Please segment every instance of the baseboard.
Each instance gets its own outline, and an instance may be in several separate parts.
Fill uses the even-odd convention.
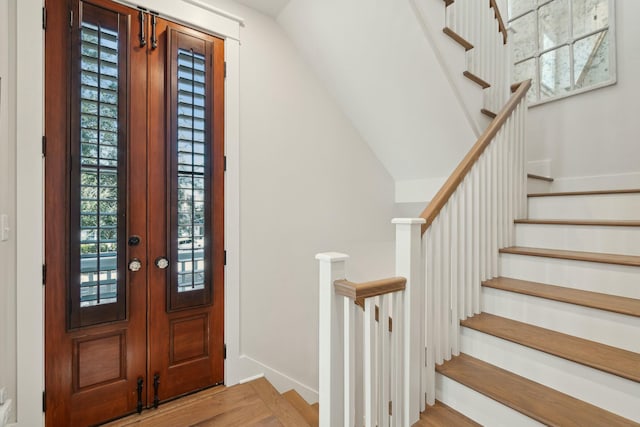
[[[294,379],[283,373],[245,355],[241,355],[239,360],[240,372],[240,383],[246,382],[264,375],[279,392],[282,393],[292,389],[295,389],[308,403],[312,404],[318,402],[318,391],[309,386]]]
[[[579,191],[598,190],[615,189],[640,188],[640,172],[629,172],[631,173],[613,174],[608,174],[588,176],[568,177],[555,177],[552,186],[553,191]]]

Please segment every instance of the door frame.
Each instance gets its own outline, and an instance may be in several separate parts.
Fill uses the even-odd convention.
[[[44,130],[44,33],[41,26],[43,0],[16,1],[16,90],[18,95],[16,103],[16,146],[16,185],[17,189],[16,212],[17,259],[16,272],[17,393],[16,404],[17,426],[31,426],[44,425],[44,415],[42,411],[42,395],[44,387],[44,297],[42,264],[44,259],[44,163],[41,144]],[[225,385],[237,384],[240,378],[240,346],[239,325],[240,319],[239,266],[239,145],[240,141],[239,68],[240,26],[244,24],[243,19],[198,0],[141,0],[133,2],[117,0],[121,3],[135,7],[140,6],[159,12],[165,17],[225,39],[225,61],[227,65],[227,76],[225,82],[225,154],[227,158],[227,169],[225,177],[225,247],[226,251],[224,320],[227,355],[225,362]]]

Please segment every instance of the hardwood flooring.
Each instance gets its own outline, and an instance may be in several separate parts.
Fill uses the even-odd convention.
[[[144,411],[141,415],[133,415],[108,424],[107,427],[162,427],[249,426],[276,426],[292,427],[309,426],[307,422],[285,398],[280,395],[266,379],[262,378],[251,382],[231,387],[217,387],[162,405],[156,410],[152,409]]]

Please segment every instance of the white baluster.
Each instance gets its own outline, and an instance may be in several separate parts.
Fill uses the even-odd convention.
[[[434,347],[435,363],[440,364],[444,362],[442,341],[443,327],[441,320],[442,318],[442,296],[441,298],[443,277],[442,259],[443,251],[442,247],[441,214],[432,222],[434,244],[433,259],[433,279],[432,283],[433,291],[433,303],[432,308],[434,321],[433,325],[434,339]]]
[[[435,246],[434,231],[433,225],[425,231],[423,242],[425,265],[425,338],[426,344],[425,385],[426,403],[429,405],[435,405],[435,337],[434,298],[434,258]]]
[[[480,312],[480,284],[482,280],[482,273],[481,260],[482,256],[481,243],[481,220],[482,216],[481,209],[481,168],[478,162],[473,168],[473,186],[472,190],[473,208],[472,228],[473,232],[473,276],[472,289],[470,301],[472,302],[470,315]]]
[[[473,289],[476,279],[476,262],[477,258],[476,251],[475,235],[476,231],[475,226],[476,210],[476,206],[474,202],[474,188],[477,181],[476,177],[478,168],[475,164],[469,174],[466,190],[466,200],[465,219],[467,229],[466,236],[467,260],[468,265],[467,272],[467,276],[464,297],[465,301],[464,312],[465,317],[469,317],[473,315]]]
[[[519,109],[522,131],[521,139],[520,143],[521,147],[521,160],[520,158],[521,176],[522,188],[523,188],[521,196],[522,203],[521,214],[524,219],[527,214],[527,201],[526,188],[527,176],[525,168],[526,162],[525,140],[526,136],[526,118],[527,120],[526,111],[527,111],[526,106],[527,101],[525,96],[519,105]]]
[[[461,280],[459,274],[460,259],[459,254],[459,197],[461,192],[459,187],[452,196],[449,202],[451,209],[449,213],[450,220],[449,221],[450,234],[449,238],[450,244],[450,259],[449,264],[450,268],[449,303],[449,321],[450,327],[448,356],[459,354],[459,330],[460,328],[458,314],[458,287]]]
[[[378,397],[375,385],[376,379],[378,375],[376,371],[376,339],[375,335],[376,331],[375,308],[376,299],[372,298],[365,299],[365,305],[363,325],[363,332],[364,342],[363,346],[364,384],[364,418],[366,427],[375,427],[377,423],[376,401]]]
[[[451,356],[450,332],[451,322],[451,307],[450,303],[451,275],[451,238],[450,233],[451,211],[451,206],[448,202],[439,213],[442,218],[442,256],[441,260],[442,266],[442,271],[441,306],[441,317],[443,356],[444,360],[450,360]]]
[[[457,321],[467,319],[466,310],[466,305],[467,289],[469,285],[472,260],[469,255],[470,246],[468,233],[472,232],[468,227],[468,217],[470,210],[468,203],[468,192],[470,180],[470,175],[468,174],[463,181],[459,190],[460,194],[459,203],[459,215],[458,222],[459,226],[458,239],[458,256],[459,262],[456,262],[459,268],[458,277],[458,311]]]
[[[355,334],[356,330],[356,318],[358,306],[349,298],[343,296],[344,324],[344,334],[343,338],[344,360],[344,426],[354,426],[355,422],[356,370],[356,355],[355,348],[356,338]]]
[[[334,292],[334,280],[345,279],[345,262],[349,256],[344,254],[332,252],[316,254],[316,258],[319,262],[319,381],[319,422],[322,427],[340,426],[344,420],[343,398],[344,394],[342,378],[344,378],[343,359],[343,298]]]
[[[393,304],[392,346],[394,355],[393,359],[394,363],[393,369],[392,394],[392,417],[393,425],[399,427],[405,425],[404,419],[405,409],[404,383],[405,371],[404,365],[405,359],[403,355],[404,350],[405,324],[404,320],[405,292],[402,291],[391,294],[391,300]]]
[[[380,297],[379,316],[379,340],[381,349],[380,354],[380,399],[378,403],[378,427],[389,427],[389,418],[388,403],[390,400],[390,376],[391,358],[390,345],[391,347],[389,328],[389,306],[388,295],[383,295]]]

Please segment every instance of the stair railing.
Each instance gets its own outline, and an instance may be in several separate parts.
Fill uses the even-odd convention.
[[[362,283],[354,283],[346,280],[346,262],[348,255],[333,252],[317,254],[320,266],[319,373],[319,422],[322,427],[349,426],[405,426],[413,424],[419,418],[420,376],[415,373],[420,371],[421,316],[420,303],[423,299],[421,275],[422,265],[420,242],[420,227],[424,220],[419,219],[393,219],[396,226],[396,277]]]
[[[495,0],[489,0],[488,8],[486,1],[472,0],[444,0],[447,4],[446,11],[446,26],[474,46],[467,52],[467,71],[491,86],[485,87],[485,96],[484,105],[486,109],[494,113],[498,111],[509,97],[510,66],[511,68],[510,51],[507,45],[507,29],[499,9]]]
[[[427,404],[433,405],[435,401],[435,366],[460,353],[460,321],[480,312],[480,291],[482,281],[498,276],[498,248],[512,245],[514,241],[514,219],[524,217],[526,210],[525,136],[526,94],[532,83],[528,80],[519,84],[512,96],[458,166],[420,216],[426,220],[422,227],[422,251],[425,262],[425,324],[426,346],[422,365],[422,392]]]

